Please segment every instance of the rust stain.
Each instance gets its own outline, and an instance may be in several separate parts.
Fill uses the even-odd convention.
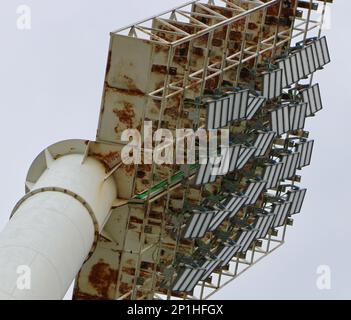
[[[105,298],[109,298],[109,291],[112,285],[116,284],[117,280],[117,270],[112,269],[109,264],[108,264],[101,258],[98,263],[93,266],[91,270],[88,278],[89,282],[95,289],[99,295]]]
[[[121,88],[117,88],[109,86],[107,82],[105,84],[107,90],[109,90],[120,94],[132,96],[145,96],[145,92],[144,94],[141,90],[134,88],[123,89]]]
[[[112,152],[112,151],[106,154],[98,153],[92,153],[92,156],[103,162],[103,163],[109,167],[111,163],[116,161],[119,157],[119,153],[117,152]]]
[[[121,110],[116,109],[118,108],[113,109],[113,111],[117,116],[118,117],[120,122],[125,124],[130,128],[134,127],[133,126],[133,120],[135,116],[134,108],[132,104],[128,102],[124,101],[126,102],[123,102],[124,108]]]

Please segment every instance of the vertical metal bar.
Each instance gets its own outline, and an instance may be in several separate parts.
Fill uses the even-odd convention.
[[[277,49],[277,45],[279,38],[279,31],[281,15],[282,14],[283,0],[281,1],[280,2],[278,17],[278,23],[276,27],[276,30],[274,39],[272,52],[271,57],[273,58],[276,54]],[[292,24],[292,28],[293,30],[293,26]]]
[[[309,29],[309,26],[311,15],[313,3],[313,0],[310,0],[310,6],[309,6],[307,15],[305,29],[304,34],[303,41],[304,45],[306,42]]]
[[[239,61],[238,64],[236,78],[235,82],[235,86],[237,86],[239,83],[242,66],[242,62],[244,58],[246,46],[246,41],[247,33],[249,22],[251,16],[249,15],[247,15],[245,19],[244,34],[244,39],[242,40],[242,44],[241,48]]]

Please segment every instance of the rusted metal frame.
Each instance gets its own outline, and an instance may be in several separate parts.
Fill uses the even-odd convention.
[[[122,249],[120,257],[120,261],[119,265],[117,278],[116,291],[115,295],[117,300],[121,299],[118,296],[119,292],[119,288],[121,284],[122,275],[123,263],[123,259],[125,252],[125,248],[127,236],[129,228],[130,219],[131,213],[131,209],[132,208],[128,207],[128,215],[126,223],[126,231],[124,235]]]
[[[233,272],[220,270],[218,274],[218,278],[217,285],[212,285],[214,284],[209,285],[205,283],[205,281],[202,282],[201,287],[201,301],[204,297],[203,293],[205,288],[213,289],[212,293],[204,298],[206,299],[213,294],[219,291],[224,286],[226,282],[222,283],[223,276],[232,278],[232,280],[233,280],[238,277],[241,273],[243,273],[253,265],[258,259],[255,260],[256,247],[255,242],[254,242],[251,249],[248,249],[252,252],[251,253],[250,261],[242,260],[240,259],[239,254],[230,262],[235,262],[235,266]],[[241,265],[245,265],[247,266],[238,273],[239,266],[241,263]],[[259,253],[265,254],[269,254],[270,253],[257,251]]]
[[[222,58],[220,69],[219,81],[218,86],[219,88],[222,84],[224,75],[224,68],[226,64],[227,60],[228,52],[229,48],[228,48],[230,32],[231,30],[231,24],[229,24],[228,26],[227,24],[227,29],[224,44],[224,52]]]
[[[315,25],[309,27],[307,31],[309,32],[316,28],[320,25],[320,23],[316,23]],[[296,34],[291,38],[296,38],[304,34],[306,32],[304,31],[300,31],[300,32]]]
[[[138,26],[142,24],[150,21],[154,19],[165,15],[171,13],[176,10],[179,9],[184,8],[196,2],[201,1],[199,0],[195,0],[197,1],[192,0],[194,1],[190,1],[184,4],[162,12],[158,14],[154,15],[150,17],[124,27],[116,30],[111,33],[117,34],[121,32],[125,31],[133,27],[138,25]]]
[[[200,91],[200,96],[202,96],[204,92],[206,84],[206,79],[207,71],[209,68],[208,63],[209,65],[209,61],[210,51],[211,51],[214,32],[211,32],[209,35],[206,48],[206,52],[204,64],[203,69],[202,81],[202,85]],[[188,73],[186,78],[183,84],[184,89],[183,94],[184,97],[187,89],[186,84],[186,81],[187,83],[189,78],[190,68],[189,68],[191,56],[190,52],[191,52],[190,48],[193,46],[194,40],[191,40],[189,44],[189,48],[188,67],[189,73]],[[183,204],[184,206],[187,194],[187,192],[190,187],[189,182],[186,189],[183,194]],[[202,196],[203,188],[205,187],[201,187],[201,194],[199,202],[203,201],[202,200]],[[193,248],[191,249],[194,249],[194,245],[193,243]],[[228,29],[229,31],[229,26]],[[228,36],[229,38],[229,33]]]
[[[273,46],[271,57],[272,58],[274,58],[276,54],[277,48],[279,46],[277,46],[279,38],[280,18],[281,19],[283,4],[283,0],[280,3],[279,7],[278,18],[278,23],[276,27],[276,29]],[[293,25],[292,24],[291,29],[293,29]]]
[[[237,16],[229,19],[210,9],[202,5],[199,0],[195,1],[192,1],[185,4],[166,11],[159,14],[130,25],[112,32],[112,34],[119,34],[124,31],[130,30],[137,26],[141,28],[143,24],[152,20],[153,19],[158,19],[167,14],[175,12],[177,10],[188,7],[190,5],[195,5],[199,4],[200,6],[205,7],[208,12],[208,9],[212,11],[219,17],[223,17],[226,19],[217,24],[212,26],[208,26],[208,28],[203,30],[199,32],[194,35],[189,35],[185,37],[174,42],[173,44],[181,44],[190,40],[189,38],[193,37],[197,38],[207,33],[217,27],[222,27],[227,23],[231,23],[239,19],[249,12],[254,12],[262,7],[268,6],[275,3],[280,0],[272,0],[267,3],[263,3],[263,4],[249,10],[242,9],[243,12]],[[259,5],[261,3],[255,2]],[[182,33],[185,35],[184,30]]]
[[[312,11],[313,1],[314,0],[310,0],[310,5],[308,9],[306,22],[304,34],[303,41],[305,45],[307,39],[309,28],[310,20]]]
[[[197,6],[203,10],[209,13],[213,16],[218,17],[218,18],[223,20],[227,20],[227,17],[223,16],[223,15],[207,7],[200,3],[196,3],[193,5]]]
[[[173,25],[162,19],[156,18],[155,19],[156,21],[176,31],[183,35],[190,35],[190,34],[179,28]]]
[[[174,42],[172,42],[172,45],[180,45],[184,43],[189,41],[191,39],[196,39],[210,32],[225,26],[233,23],[243,18],[248,15],[250,15],[255,12],[264,8],[267,7],[271,6],[279,2],[281,0],[272,0],[268,2],[251,9],[247,10],[244,9],[245,11],[231,18],[222,21],[214,25],[208,27],[207,29],[199,31],[198,33],[185,37]]]
[[[137,262],[134,277],[134,282],[132,290],[131,300],[135,300],[136,298],[137,293],[138,289],[137,286],[137,281],[140,275],[140,268],[142,252],[142,248],[144,244],[145,240],[145,227],[147,223],[151,209],[152,204],[149,202],[147,202],[147,208],[146,213],[144,217],[141,231],[140,238]]]
[[[246,58],[244,58],[244,54],[242,54],[242,60],[231,64],[223,69],[224,72],[229,70],[239,65],[243,62],[249,61],[251,59],[256,57],[256,53],[253,53],[252,55]],[[167,98],[170,98],[180,93],[185,89],[188,89],[202,82],[201,78],[197,82],[190,85],[186,87],[167,95]],[[204,69],[200,69],[189,75],[190,78],[195,78],[196,75],[201,75],[204,71]],[[219,75],[221,75],[222,70],[218,70],[217,72],[205,78],[205,80],[208,80]],[[161,88],[157,90],[150,93],[148,94],[151,96],[156,98],[155,94],[162,92],[165,88]],[[236,56],[241,55],[241,53],[235,53],[235,54],[231,56],[226,58],[228,62],[231,62],[231,59]],[[217,62],[207,67],[209,68],[213,68],[219,65],[220,63],[221,62]],[[273,40],[275,36],[271,36],[263,41],[263,44],[269,40]],[[265,52],[271,50],[271,47],[265,49],[260,51],[260,55]],[[254,47],[255,46],[251,46],[247,48],[245,49],[253,49]],[[246,40],[245,38],[245,43],[242,44],[246,45]],[[246,20],[248,24],[248,17]],[[179,82],[179,81],[175,83],[176,84],[180,83]],[[247,30],[247,24],[246,26],[246,32]],[[278,44],[283,43],[282,41]]]
[[[164,89],[163,94],[161,102],[161,109],[159,114],[158,123],[158,129],[160,129],[163,116],[164,116],[164,111],[166,107],[167,99],[167,94],[169,89],[170,81],[171,76],[169,72],[168,71],[166,76],[165,75],[164,85],[165,91]],[[174,58],[175,48],[170,46],[169,50],[167,62],[167,72],[168,70],[169,71]],[[152,182],[150,187],[155,184],[155,179],[154,175],[155,171],[155,164],[152,160],[151,177]],[[147,198],[147,203],[150,203],[149,202],[151,194],[149,191]]]
[[[205,18],[220,20],[222,21],[223,19],[222,17],[218,17],[217,15],[208,14],[195,12],[183,11],[177,11],[179,10],[175,11],[180,14],[188,14],[189,16],[190,17],[197,16]],[[203,23],[208,29],[209,25]],[[195,19],[196,21],[200,21],[194,18],[192,19]]]
[[[208,26],[195,18],[191,15],[192,13],[192,12],[176,10],[176,14],[177,13],[182,16],[189,19],[191,21],[200,26],[207,28]]]
[[[156,38],[158,40],[163,43],[167,43],[168,44],[169,42],[165,40],[160,37],[157,36],[157,35],[150,32],[143,28],[139,27],[135,27],[136,30],[140,30],[139,31],[144,33],[152,38]]]
[[[238,66],[237,69],[235,82],[235,86],[237,86],[239,82],[240,78],[240,74],[242,69],[242,65],[245,53],[247,38],[247,34],[249,22],[251,15],[247,15],[245,19],[244,33],[243,31],[244,36],[240,52],[239,60],[237,66]],[[229,68],[228,70],[230,70]]]
[[[232,275],[231,279],[228,280],[222,284],[221,285],[220,287],[209,294],[203,299],[207,300],[208,299],[215,294],[221,289],[226,286],[230,283],[236,279],[251,268],[259,262],[270,254],[275,251],[283,245],[285,243],[279,243],[277,246],[272,249],[267,253],[263,255],[256,260],[250,265],[245,268],[241,271],[235,275]]]
[[[183,88],[187,84],[189,80],[190,64],[192,52],[191,50],[193,46],[194,41],[190,41],[189,44],[187,59],[186,72],[183,79]],[[170,194],[170,184],[168,184],[167,189],[167,199],[166,210],[170,209],[169,208]],[[178,110],[180,114],[181,114],[184,104],[185,89],[183,92],[183,96],[180,103],[179,110]],[[182,200],[184,205],[186,192],[185,190],[183,193],[183,198]],[[180,118],[182,117],[179,117],[177,121],[176,128],[178,128],[180,123]],[[176,247],[178,246],[179,248],[179,237],[177,237],[177,240]],[[174,252],[173,262],[174,262],[176,255],[176,249]],[[189,187],[189,181],[187,185],[187,191]],[[160,242],[160,246],[159,249],[161,249],[162,245]],[[165,227],[165,225],[162,229],[162,233]],[[175,153],[173,157],[176,157]],[[169,175],[169,179],[170,177],[172,175]],[[173,173],[175,172],[173,169]]]
[[[182,34],[176,31],[172,31],[163,29],[156,28],[154,27],[140,26],[136,26],[135,28],[141,29],[149,31],[164,33],[166,33],[172,35],[180,35]],[[171,43],[170,42],[163,39],[161,39],[169,43]],[[151,35],[154,36],[154,34]]]
[[[161,257],[161,253],[163,242],[163,238],[165,231],[166,226],[166,222],[165,215],[168,209],[169,209],[170,193],[170,192],[168,188],[167,197],[167,198],[162,216],[161,226],[160,235],[158,243],[157,256],[156,260],[154,263],[154,267],[153,269],[151,289],[150,295],[154,296],[156,291],[157,279],[157,266],[159,265]]]
[[[260,28],[257,46],[255,56],[254,66],[252,69],[256,76],[258,66],[259,58],[261,55],[262,42],[264,34],[264,29],[267,13],[268,8],[266,8],[262,10],[262,19],[260,24]],[[282,0],[281,0],[280,7],[282,6]],[[274,44],[273,47],[274,49]]]
[[[172,261],[172,265],[174,265],[176,259],[176,255],[178,251],[180,244],[181,230],[181,226],[177,231],[177,239],[175,245]],[[172,295],[171,284],[172,284],[174,279],[175,279],[176,274],[174,271],[171,277],[170,286],[167,291],[167,300],[171,300]],[[185,191],[184,192],[185,194]]]
[[[219,0],[222,2],[226,4],[227,6],[232,8],[236,10],[242,12],[246,10],[241,7],[229,1],[225,0]]]

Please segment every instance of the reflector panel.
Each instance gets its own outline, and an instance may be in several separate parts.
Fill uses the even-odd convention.
[[[273,99],[281,95],[282,93],[282,80],[283,70],[279,69],[269,72],[263,74],[263,97],[264,97],[269,100]]]
[[[300,169],[311,164],[312,154],[314,145],[314,141],[312,140],[304,142],[301,143],[298,143],[295,149],[295,151],[299,153],[299,157],[297,167],[298,168]]]
[[[185,239],[189,239],[200,238],[204,236],[208,230],[212,220],[216,212],[215,211],[211,211],[205,212],[194,211],[187,225],[186,230],[184,236]]]

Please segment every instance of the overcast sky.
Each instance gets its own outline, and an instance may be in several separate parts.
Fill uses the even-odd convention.
[[[70,138],[95,139],[109,39],[109,32],[115,29],[183,3],[185,0],[150,0],[146,1],[86,0],[0,0],[0,35],[1,39],[0,64],[0,98],[1,104],[0,129],[2,141],[0,163],[1,182],[0,187],[0,229],[4,228],[14,204],[24,195],[24,182],[28,167],[39,152],[52,143]],[[304,170],[302,184],[308,191],[302,214],[296,217],[294,227],[288,229],[287,243],[213,297],[217,299],[351,299],[350,248],[349,244],[351,219],[350,200],[350,175],[351,148],[349,134],[351,113],[350,98],[350,81],[351,69],[349,61],[351,46],[349,40],[351,1],[339,0],[332,7],[331,29],[326,32],[333,61],[324,71],[317,74],[314,80],[320,83],[325,108],[316,118],[307,120],[307,129],[316,141],[312,165]],[[32,10],[32,29],[28,31],[18,31],[16,9],[21,4],[29,5]],[[319,290],[317,286],[317,268],[322,264],[331,267],[331,290]]]

